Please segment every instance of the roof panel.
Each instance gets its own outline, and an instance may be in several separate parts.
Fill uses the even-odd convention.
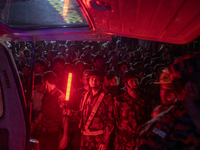
[[[198,31],[200,23],[199,18],[200,5],[200,1],[192,0],[129,0],[125,1],[117,0],[77,0],[83,2],[84,6],[87,1],[87,12],[88,16],[92,18],[94,24],[95,30],[99,31],[103,31],[115,35],[124,36],[149,40],[153,40],[163,42],[178,44],[184,44],[189,42],[197,38],[200,34]],[[99,7],[105,7],[104,9],[98,9],[89,4],[93,2],[100,4]],[[103,24],[102,20],[105,22],[106,19],[109,25],[109,26]],[[110,11],[105,8],[110,5]]]

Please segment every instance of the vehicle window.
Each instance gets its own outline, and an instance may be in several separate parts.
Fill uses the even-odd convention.
[[[88,27],[88,24],[81,10],[76,1],[77,0],[22,0],[10,0],[8,1],[1,1],[0,6],[0,21],[9,26],[12,28],[24,30],[29,29],[34,29],[32,30],[38,29],[49,28],[76,27]]]

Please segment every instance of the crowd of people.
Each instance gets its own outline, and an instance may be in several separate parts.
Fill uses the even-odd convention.
[[[166,44],[162,44],[156,49],[147,49],[130,41],[124,42],[114,39],[110,42],[72,41],[44,41],[36,42],[34,46],[34,54],[32,54],[33,44],[28,42],[19,42],[7,43],[13,54],[19,73],[23,87],[26,100],[31,111],[31,136],[39,140],[40,150],[54,150],[58,149],[75,150],[102,150],[157,149],[182,149],[199,148],[200,144],[199,123],[198,115],[199,111],[199,90],[200,86],[198,77],[200,69],[200,60],[199,55],[192,56],[181,51],[181,54],[174,53],[173,48]],[[65,98],[69,72],[73,74],[69,101],[67,102]],[[32,80],[34,87],[30,86]],[[33,72],[33,79],[31,77],[31,72]],[[33,70],[30,69],[33,64]]]

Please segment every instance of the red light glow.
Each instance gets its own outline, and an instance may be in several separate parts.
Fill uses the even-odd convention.
[[[72,77],[72,73],[69,73],[68,76],[67,88],[66,93],[66,101],[70,100],[69,99],[71,86]]]

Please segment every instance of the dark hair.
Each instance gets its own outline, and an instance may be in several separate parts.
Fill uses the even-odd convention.
[[[102,83],[103,83],[103,78],[104,78],[103,74],[100,70],[94,69],[90,71],[88,75],[89,78],[88,77],[88,82],[89,80],[89,79],[91,76],[95,76],[99,77]]]
[[[23,52],[24,56],[25,54],[26,53],[32,54],[31,53],[31,51],[29,49],[25,49]]]
[[[106,79],[109,80],[113,79],[115,76],[118,76],[115,71],[111,70],[107,72]]]
[[[137,73],[136,70],[132,69],[125,71],[122,77],[122,82],[123,84],[127,81],[133,77],[137,78],[140,82],[140,77]]]
[[[52,71],[48,71],[44,73],[43,76],[44,81],[47,81],[51,84],[55,84],[56,85],[58,81],[58,78],[56,74]]]
[[[35,64],[38,63],[42,66],[45,66],[45,60],[43,59],[39,59],[39,58],[35,60]]]
[[[155,64],[154,71],[154,72],[158,72],[159,68],[161,67],[165,68],[163,67],[166,67],[166,65],[160,63],[156,65]]]
[[[56,56],[53,60],[53,62],[54,64],[58,62],[63,63],[61,64],[65,64],[65,58],[62,56]]]
[[[104,59],[102,55],[96,55],[93,60],[94,64],[98,59]]]
[[[125,61],[122,61],[118,63],[117,66],[117,70],[121,70],[120,69],[122,65],[126,65],[129,70],[130,68],[130,67],[129,63]]]

